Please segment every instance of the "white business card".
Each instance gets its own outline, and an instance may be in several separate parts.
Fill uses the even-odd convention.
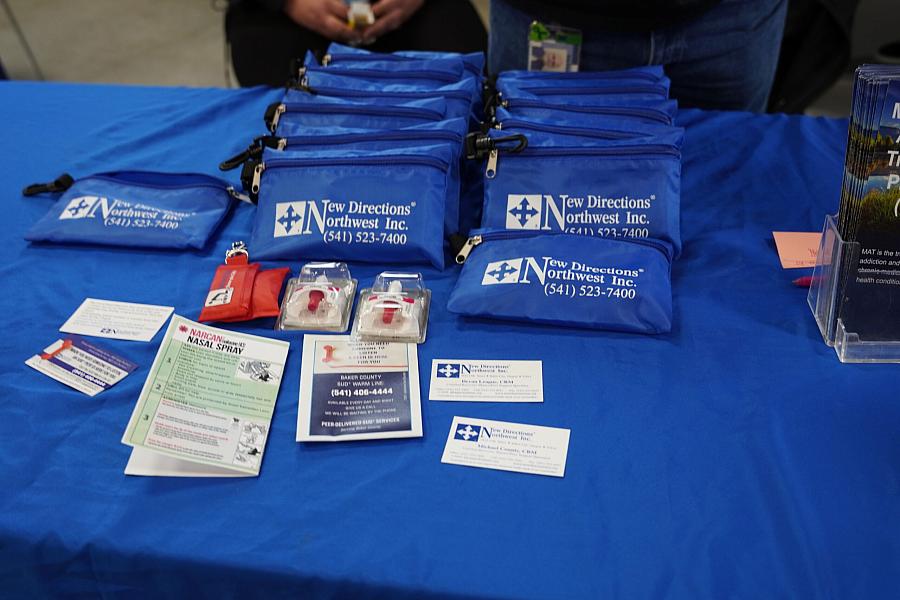
[[[87,298],[60,328],[62,332],[115,339],[147,342],[152,339],[173,312],[174,307],[112,301]]]
[[[429,394],[429,400],[440,401],[507,402],[538,403],[543,402],[542,362],[533,360],[487,360],[433,359],[432,364]]]
[[[441,460],[442,463],[559,477],[564,477],[570,433],[568,429],[496,421],[456,416],[453,420]]]

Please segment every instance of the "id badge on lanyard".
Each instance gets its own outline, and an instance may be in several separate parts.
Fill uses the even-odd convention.
[[[528,49],[528,55],[527,62],[529,71],[566,72],[579,72],[580,55],[583,37],[581,30],[554,25],[547,25],[535,20],[529,28]]]

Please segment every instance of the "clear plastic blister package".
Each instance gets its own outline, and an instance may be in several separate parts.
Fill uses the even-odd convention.
[[[426,337],[431,291],[425,288],[421,273],[409,273],[384,272],[377,276],[372,287],[361,290],[352,336],[369,341],[404,342],[423,343]]]
[[[294,330],[344,332],[348,327],[357,281],[353,279],[346,264],[341,262],[306,263],[302,268],[298,277],[290,279],[282,302],[280,315],[276,325],[276,330]]]

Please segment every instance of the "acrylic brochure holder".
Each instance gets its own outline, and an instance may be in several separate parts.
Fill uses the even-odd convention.
[[[864,340],[856,333],[847,330],[841,318],[839,309],[843,302],[840,289],[842,268],[847,261],[856,262],[860,252],[860,245],[855,242],[845,242],[841,237],[836,226],[834,217],[830,215],[826,218],[808,297],[808,302],[823,337],[827,345],[833,347],[840,361],[846,363],[900,363],[900,340]]]

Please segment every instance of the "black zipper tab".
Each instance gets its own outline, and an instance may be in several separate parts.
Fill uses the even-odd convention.
[[[64,173],[53,181],[48,183],[38,183],[29,185],[24,188],[22,192],[23,196],[33,196],[42,193],[59,193],[67,190],[74,184],[74,179],[71,175]]]
[[[276,130],[280,117],[285,111],[285,106],[282,102],[277,102],[269,105],[267,108],[264,115],[264,121],[270,132],[274,134]]]
[[[285,142],[285,138],[280,138],[276,136],[257,136],[248,148],[240,153],[220,163],[219,168],[222,171],[227,171],[235,169],[248,161],[248,160],[261,158],[264,148],[283,149]]]
[[[490,137],[477,131],[466,135],[465,143],[466,159],[479,159],[491,154],[501,149],[501,144],[507,144],[515,142],[515,146],[511,147],[502,146],[503,152],[517,153],[521,152],[528,147],[528,138],[523,134],[516,134],[500,137]]]

